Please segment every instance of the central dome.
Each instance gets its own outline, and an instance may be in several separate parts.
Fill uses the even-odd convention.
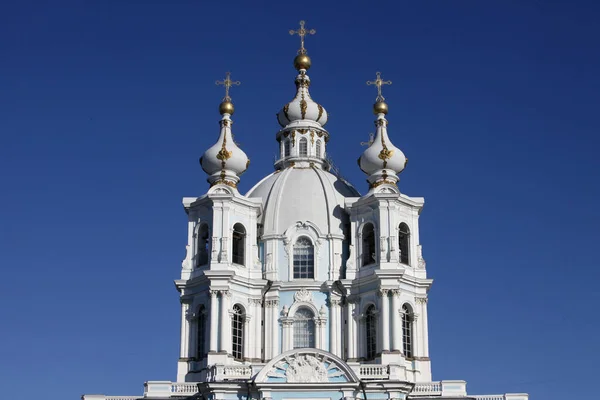
[[[316,225],[323,234],[343,234],[343,226],[347,217],[343,211],[345,197],[360,197],[358,191],[348,183],[340,178],[326,171],[315,168],[295,168],[291,167],[270,174],[253,187],[246,195],[248,197],[261,198],[263,205],[262,222],[264,229],[264,234],[281,234],[298,221],[309,221]]]

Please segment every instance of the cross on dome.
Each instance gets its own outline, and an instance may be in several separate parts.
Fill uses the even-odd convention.
[[[242,83],[239,81],[234,81],[230,79],[231,74],[230,72],[226,72],[226,76],[224,80],[222,81],[217,80],[215,85],[221,85],[225,87],[225,96],[222,101],[231,101],[231,99],[229,95],[229,90],[231,86],[236,85],[234,86],[238,86]]]
[[[383,102],[385,99],[382,94],[382,86],[385,85],[391,85],[393,81],[387,80],[389,81],[385,81],[381,78],[381,74],[380,72],[376,72],[376,79],[373,81],[366,81],[367,85],[374,85],[377,87],[378,95],[376,99],[377,102]]]
[[[301,42],[301,46],[299,50],[298,49],[298,54],[306,54],[306,50],[304,46],[304,42],[306,34],[307,35],[313,35],[317,32],[316,31],[315,29],[305,29],[305,22],[306,21],[302,20],[298,23],[300,24],[300,28],[297,30],[290,30],[288,34],[293,35],[297,34],[300,38]]]

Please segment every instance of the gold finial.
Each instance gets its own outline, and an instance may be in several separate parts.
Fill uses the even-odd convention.
[[[301,20],[299,24],[300,24],[300,29],[296,30],[291,30],[289,31],[290,35],[295,35],[296,33],[299,37],[300,35],[301,42],[301,46],[299,50],[298,49],[298,54],[306,54],[306,50],[304,46],[304,40],[306,35],[313,35],[317,32],[314,28],[309,30],[305,29],[305,21]]]
[[[382,91],[381,87],[384,85],[390,85],[393,83],[390,81],[385,81],[381,78],[381,74],[380,72],[376,72],[376,79],[373,81],[366,81],[367,85],[374,85],[376,86],[378,91],[378,95],[376,99],[377,102],[382,102],[386,99],[382,96]]]
[[[215,85],[223,85],[225,88],[225,96],[223,100],[219,106],[219,111],[221,115],[226,114],[233,115],[234,111],[234,107],[231,101],[231,97],[229,95],[229,91],[230,87],[234,85],[238,86],[241,84],[240,81],[235,81],[231,80],[230,76],[230,72],[226,72],[226,78],[222,81],[217,80]]]
[[[230,72],[226,72],[226,78],[222,81],[217,80],[215,85],[223,85],[225,88],[225,96],[222,101],[231,101],[231,99],[229,95],[229,88],[234,85],[238,86],[242,83],[239,81],[232,81],[230,77]]]

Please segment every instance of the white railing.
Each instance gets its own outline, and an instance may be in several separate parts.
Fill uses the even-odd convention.
[[[361,365],[359,368],[359,375],[361,379],[367,379],[365,380],[374,379],[389,379],[389,367],[381,365]]]
[[[189,382],[173,382],[171,386],[171,392],[173,393],[190,394],[194,394],[198,392],[198,388],[197,383]]]
[[[442,390],[441,382],[437,381],[438,382],[428,382],[416,383],[410,395],[413,396],[430,396],[434,395],[441,396]]]
[[[105,399],[108,400],[137,400],[141,398],[141,396],[105,396]]]
[[[215,379],[218,381],[222,380],[245,379],[250,379],[252,375],[252,368],[248,366],[216,366],[216,370]]]
[[[506,399],[505,395],[501,394],[497,395],[480,395],[470,396],[478,400],[504,400]]]

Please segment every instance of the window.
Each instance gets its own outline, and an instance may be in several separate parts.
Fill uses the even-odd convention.
[[[402,308],[402,324],[403,346],[403,352],[406,358],[413,358],[412,335],[412,324],[413,318],[412,313],[408,305],[404,304]]]
[[[308,154],[308,143],[306,138],[301,138],[299,142],[299,156],[307,156]]]
[[[293,273],[294,279],[314,279],[314,248],[310,240],[306,237],[299,237],[294,245],[293,252]]]
[[[243,359],[243,327],[244,323],[245,315],[244,311],[241,305],[237,304],[233,306],[232,329],[232,354],[234,358],[239,360]]]
[[[409,251],[410,253],[409,247],[410,231],[406,223],[401,223],[399,227],[399,244],[400,258],[400,262],[404,264],[409,265]]]
[[[246,231],[243,225],[239,223],[236,223],[233,228],[232,253],[232,262],[236,264],[245,265],[245,245]]]
[[[207,224],[202,224],[198,232],[197,243],[197,266],[200,266],[208,264],[209,246],[209,229]]]
[[[316,145],[316,157],[320,158],[321,156],[321,141],[319,140],[317,140]]]
[[[197,317],[197,335],[196,360],[202,360],[205,356],[206,352],[205,343],[206,322],[205,309],[204,305],[201,305],[198,310]]]
[[[363,266],[365,266],[376,262],[375,235],[373,224],[368,223],[363,227],[362,238],[362,262]]]
[[[366,315],[365,323],[366,333],[366,359],[371,360],[375,359],[377,350],[376,337],[377,337],[376,322],[377,324],[375,306],[371,305],[367,308]]]
[[[299,308],[294,315],[293,330],[294,348],[315,348],[315,329],[314,314],[308,308]]]
[[[289,157],[290,155],[290,141],[288,140],[284,140],[284,157]]]

